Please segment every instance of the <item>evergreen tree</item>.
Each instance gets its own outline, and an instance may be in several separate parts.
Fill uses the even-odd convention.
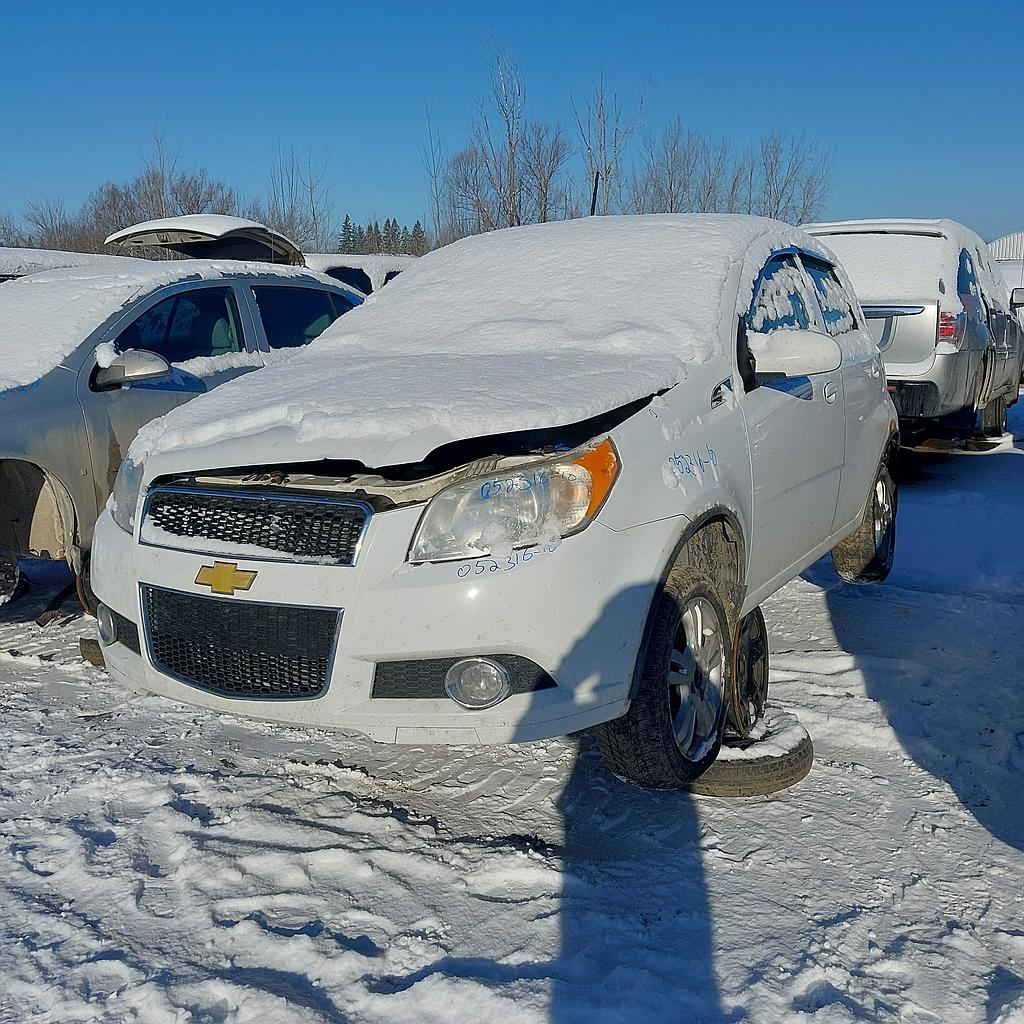
[[[366,232],[361,225],[355,229],[353,240],[353,253],[360,254],[367,252],[367,245]]]
[[[338,248],[338,253],[350,253],[354,252],[355,237],[355,229],[348,214],[346,214],[339,233]]]
[[[403,225],[399,239],[398,252],[402,254],[408,254],[411,249],[411,238],[409,230],[407,226]]]
[[[411,232],[408,250],[413,256],[421,256],[426,254],[429,250],[429,243],[424,229],[420,221],[417,219]]]
[[[368,246],[366,251],[373,254],[379,254],[382,250],[382,232],[379,223],[375,220],[368,226],[367,235]]]

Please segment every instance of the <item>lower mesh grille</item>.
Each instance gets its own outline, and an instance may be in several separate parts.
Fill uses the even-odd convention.
[[[112,609],[108,609],[115,626],[115,635],[116,641],[124,645],[136,655],[140,655],[140,648],[138,630],[136,624],[131,620]]]
[[[326,690],[340,615],[338,610],[226,600],[143,586],[142,594],[150,656],[156,668],[205,691],[222,696],[269,700],[310,698]]]
[[[427,659],[377,663],[370,697],[385,699],[441,699],[447,696],[444,686],[445,675],[450,667],[460,658]],[[529,659],[513,655],[486,655],[503,666],[509,672],[512,694],[522,694],[553,687],[557,684],[550,675]]]

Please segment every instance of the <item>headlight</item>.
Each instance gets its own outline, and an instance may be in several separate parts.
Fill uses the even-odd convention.
[[[116,477],[112,494],[112,503],[111,512],[114,520],[120,528],[129,533],[133,532],[135,517],[144,470],[143,464],[136,464],[129,456],[123,460]]]
[[[595,446],[554,459],[525,464],[489,477],[461,481],[435,494],[424,511],[410,549],[409,562],[440,561],[486,556],[559,539],[586,528],[604,502],[619,472],[619,460],[610,439]]]

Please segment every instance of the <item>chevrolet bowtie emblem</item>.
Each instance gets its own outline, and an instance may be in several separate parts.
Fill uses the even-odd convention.
[[[205,565],[200,568],[195,580],[196,584],[208,586],[214,594],[225,595],[233,595],[237,590],[248,591],[257,577],[257,571],[239,570],[237,563],[215,561],[213,565]]]

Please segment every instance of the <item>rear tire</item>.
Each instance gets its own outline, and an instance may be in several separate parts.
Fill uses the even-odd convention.
[[[987,437],[1001,437],[1005,434],[1007,427],[1007,400],[1004,396],[992,400],[983,409],[981,415],[983,434]]]
[[[892,567],[896,541],[896,524],[898,501],[897,487],[889,471],[887,462],[882,461],[860,525],[833,549],[832,558],[836,571],[844,581],[857,584],[883,582],[888,576]]]
[[[713,763],[721,746],[726,716],[725,695],[732,666],[732,632],[725,607],[713,580],[705,573],[690,566],[675,564],[654,602],[638,661],[631,704],[625,716],[594,728],[597,744],[611,772],[626,781],[649,789],[674,790],[686,787],[702,775]]]

